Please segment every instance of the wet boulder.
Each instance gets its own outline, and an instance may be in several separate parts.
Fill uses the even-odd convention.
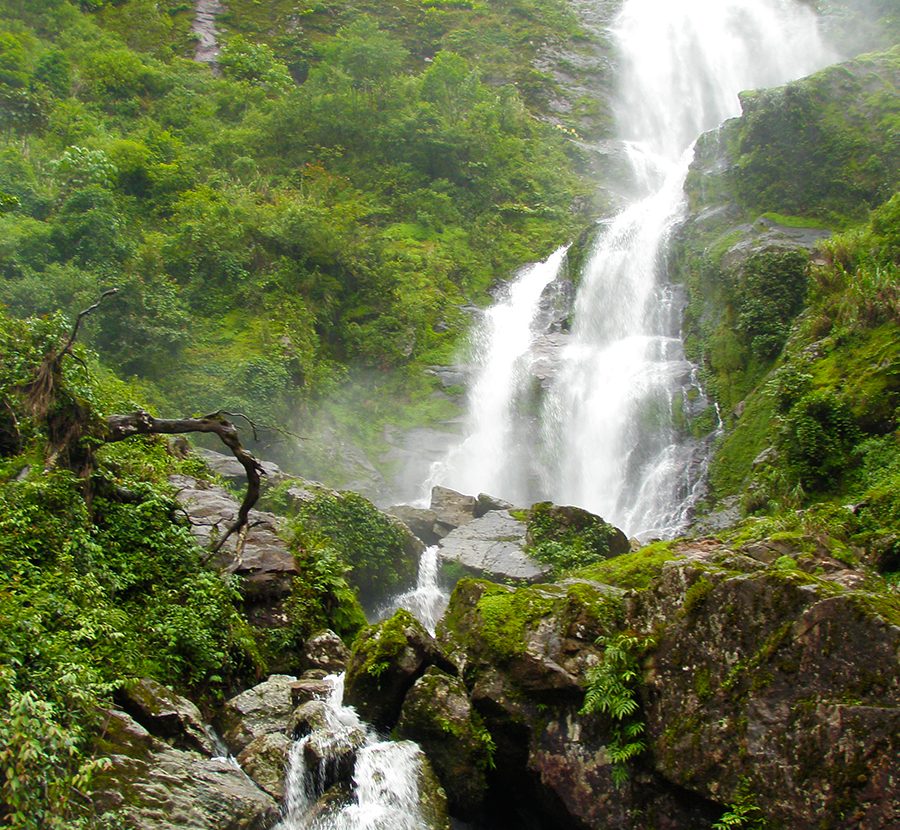
[[[446,487],[436,486],[432,488],[430,508],[435,515],[435,533],[441,538],[451,531],[472,521],[476,516],[477,501],[475,497],[463,494]]]
[[[110,764],[93,782],[92,800],[98,812],[114,811],[124,826],[139,827],[143,830],[266,830],[278,821],[279,811],[273,798],[263,791],[233,762],[220,758],[209,758],[197,752],[174,748],[152,735],[125,712],[110,709],[96,746],[97,754],[110,759]]]
[[[237,756],[237,760],[244,772],[263,790],[280,802],[284,798],[286,770],[288,764],[292,741],[285,733],[274,732],[259,736],[249,743]]]
[[[427,545],[432,545],[437,543],[440,537],[436,531],[437,513],[429,508],[420,508],[408,505],[396,505],[388,509],[388,513],[403,523],[409,531]]]
[[[416,742],[428,757],[447,795],[450,812],[456,817],[468,820],[475,819],[480,814],[487,791],[486,773],[492,761],[492,744],[490,736],[471,704],[465,687],[460,679],[447,674],[434,667],[429,667],[423,676],[415,683],[406,696],[395,732],[399,736]]]
[[[323,701],[314,700],[303,704],[295,710],[290,720],[289,731],[293,738],[300,741],[298,747],[307,770],[315,770],[316,785],[322,792],[337,784],[350,784],[358,752],[366,744],[367,738],[366,728],[356,719],[340,719]]]
[[[443,654],[433,638],[409,612],[400,610],[387,620],[363,631],[354,643],[345,678],[345,701],[356,708],[362,718],[377,728],[387,730],[396,723],[406,693],[429,666],[435,665],[455,674],[455,668]]]
[[[197,751],[208,756],[215,755],[215,749],[199,710],[192,702],[152,679],[143,678],[128,685],[116,693],[116,702],[139,723],[146,727],[150,732],[178,748]]]
[[[223,707],[218,720],[225,741],[231,752],[238,754],[255,739],[268,733],[287,732],[290,719],[295,707],[292,698],[292,687],[297,678],[286,675],[272,675],[266,681],[239,694],[226,702]]]
[[[324,630],[308,638],[304,644],[302,651],[301,662],[305,670],[322,670],[329,673],[337,673],[343,671],[349,658],[349,650],[338,634],[330,630]]]
[[[440,555],[442,564],[452,563],[457,569],[469,575],[501,582],[517,581],[536,582],[546,579],[550,573],[550,568],[532,558],[526,551],[526,524],[506,510],[489,512],[479,519],[475,519],[448,533],[440,542]]]

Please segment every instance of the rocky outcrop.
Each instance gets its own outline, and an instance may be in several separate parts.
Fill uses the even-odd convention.
[[[455,817],[470,820],[479,816],[487,791],[486,772],[492,762],[490,737],[471,705],[466,689],[461,680],[431,666],[406,695],[395,731],[399,736],[416,742],[427,755],[447,795],[450,812]]]
[[[317,670],[329,673],[337,673],[343,671],[346,667],[350,652],[340,637],[334,631],[324,630],[308,638],[304,644],[302,653],[301,662],[305,670]]]
[[[92,798],[97,810],[115,811],[122,825],[137,830],[265,830],[273,826],[280,817],[276,802],[264,792],[234,763],[222,758],[210,758],[197,752],[174,748],[153,735],[124,711],[107,711],[96,751],[110,760],[110,765],[96,781]]]
[[[237,760],[244,772],[262,789],[278,801],[282,801],[285,794],[285,780],[292,740],[288,735],[280,732],[274,732],[259,736],[249,743],[237,756]]]
[[[694,542],[656,552],[647,550],[604,562],[572,581],[516,589],[464,579],[454,593],[438,640],[458,664],[470,700],[495,743],[495,770],[489,778],[492,793],[559,827],[692,829],[708,827],[739,799],[752,804],[772,825],[807,830],[853,826],[873,829],[896,824],[900,803],[893,780],[900,712],[900,603],[861,571],[862,583],[838,572],[808,574],[784,554],[770,564],[711,542]],[[607,646],[623,631],[635,643],[638,672],[631,691],[640,708],[633,723],[642,723],[646,752],[630,764],[626,785],[617,787],[612,753],[618,743],[616,722],[606,715],[582,713],[585,687],[591,682],[591,667],[605,664]],[[628,592],[594,581],[592,574],[628,585]],[[433,720],[447,717],[442,703]]]
[[[238,754],[254,740],[269,733],[287,733],[290,719],[295,707],[292,695],[293,688],[296,678],[288,675],[273,675],[264,682],[245,691],[227,701],[222,708],[218,722],[227,746],[232,753]]]
[[[492,511],[457,528],[446,535],[439,543],[442,563],[453,563],[468,574],[498,581],[522,581],[533,582],[547,578],[551,568],[536,561],[525,552],[526,538],[526,524],[512,516],[508,510]]]
[[[453,530],[472,521],[476,515],[477,499],[442,486],[436,486],[432,488],[430,509],[435,515],[435,532],[439,537],[443,537]]]
[[[117,703],[132,717],[156,736],[181,749],[196,751],[208,756],[215,755],[215,747],[198,708],[190,701],[152,679],[144,678],[126,686],[116,694]]]
[[[452,672],[456,669],[443,654],[432,637],[418,621],[408,612],[401,610],[389,619],[363,631],[354,644],[345,679],[345,701],[356,708],[362,718],[377,728],[387,730],[396,723],[406,693],[429,666],[435,665]]]
[[[408,505],[397,505],[389,508],[388,513],[399,520],[417,537],[428,545],[436,544],[441,537],[436,529],[437,517],[436,512],[428,508],[420,508]]]
[[[278,616],[277,601],[289,595],[291,583],[297,571],[293,556],[280,536],[281,520],[275,514],[251,510],[246,533],[232,535],[216,555],[213,562],[223,571],[239,577],[252,621],[259,623],[271,622],[265,618]],[[237,500],[224,488],[187,476],[173,476],[168,480],[176,489],[176,498],[190,520],[192,533],[202,547],[210,547],[212,541],[233,523],[239,508]],[[258,611],[260,618],[254,617],[254,611]]]

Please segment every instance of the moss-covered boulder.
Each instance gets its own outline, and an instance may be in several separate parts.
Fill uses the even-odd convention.
[[[522,811],[539,815],[561,827],[668,828],[686,830],[707,827],[730,810],[766,819],[770,826],[812,830],[844,828],[852,818],[865,827],[891,826],[900,807],[891,781],[900,717],[900,601],[876,574],[833,557],[839,549],[821,540],[780,538],[731,546],[715,540],[661,544],[595,564],[567,582],[515,589],[464,579],[454,593],[439,636],[459,664],[472,703],[496,743],[496,770],[487,777],[493,797],[519,798]]]
[[[406,693],[429,666],[435,665],[454,673],[456,669],[442,653],[437,644],[421,623],[405,610],[399,610],[389,619],[363,631],[354,643],[345,678],[345,701],[356,708],[362,718],[380,730],[389,730],[396,723]]]
[[[480,815],[487,789],[486,774],[492,762],[493,742],[480,717],[473,709],[466,690],[460,679],[430,666],[406,695],[395,733],[399,736],[416,742],[428,757],[447,795],[450,813],[455,817],[470,820]]]
[[[558,571],[580,566],[628,552],[631,548],[628,539],[623,532],[595,514],[578,507],[556,505],[550,502],[542,502],[533,505],[527,514],[527,542],[529,553],[539,560],[551,565]]]

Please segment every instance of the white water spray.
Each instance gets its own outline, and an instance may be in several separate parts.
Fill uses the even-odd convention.
[[[447,607],[449,596],[439,585],[439,549],[437,545],[426,548],[420,557],[417,582],[414,588],[394,598],[377,616],[381,619],[389,617],[398,609],[408,610],[423,624],[430,634],[434,635],[438,623]]]
[[[697,136],[740,112],[738,91],[781,84],[828,64],[832,57],[819,38],[816,15],[806,6],[791,0],[626,0],[611,32],[619,51],[620,81],[615,108],[619,130],[632,171],[632,192],[622,213],[604,223],[581,277],[572,332],[551,388],[536,416],[518,407],[535,384],[528,372],[541,333],[533,331],[540,291],[554,279],[562,258],[559,254],[525,272],[509,289],[509,299],[490,309],[478,337],[484,353],[470,398],[469,431],[463,443],[433,470],[431,481],[472,493],[487,491],[523,504],[545,498],[586,507],[638,536],[672,536],[684,528],[705,460],[704,444],[686,438],[678,428],[676,414],[701,396],[694,367],[685,359],[680,334],[684,292],[667,283],[663,259],[669,236],[683,215],[683,186]]]
[[[343,675],[329,677],[333,691],[324,703],[325,721],[322,727],[295,742],[290,753],[283,820],[275,830],[420,830],[425,825],[421,815],[419,786],[421,781],[423,754],[415,743],[382,741],[359,719],[354,709],[343,705]],[[334,784],[335,768],[353,758],[352,787],[352,794]],[[307,760],[310,754],[321,759],[314,766]],[[308,753],[310,742],[316,743],[316,752]]]

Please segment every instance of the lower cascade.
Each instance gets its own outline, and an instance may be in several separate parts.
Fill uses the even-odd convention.
[[[332,675],[325,679],[332,684],[332,691],[322,707],[324,718],[309,734],[295,741],[291,750],[287,777],[284,817],[277,830],[420,830],[428,825],[424,816],[420,784],[423,774],[424,753],[411,741],[383,741],[359,718],[354,709],[343,705],[343,675]],[[347,782],[341,780],[347,767],[352,765],[352,774]]]
[[[435,545],[427,548],[421,555],[416,586],[394,598],[377,616],[383,618],[391,615],[398,609],[409,610],[425,627],[429,633],[434,634],[437,624],[446,608],[449,597],[439,584],[439,548]]]

